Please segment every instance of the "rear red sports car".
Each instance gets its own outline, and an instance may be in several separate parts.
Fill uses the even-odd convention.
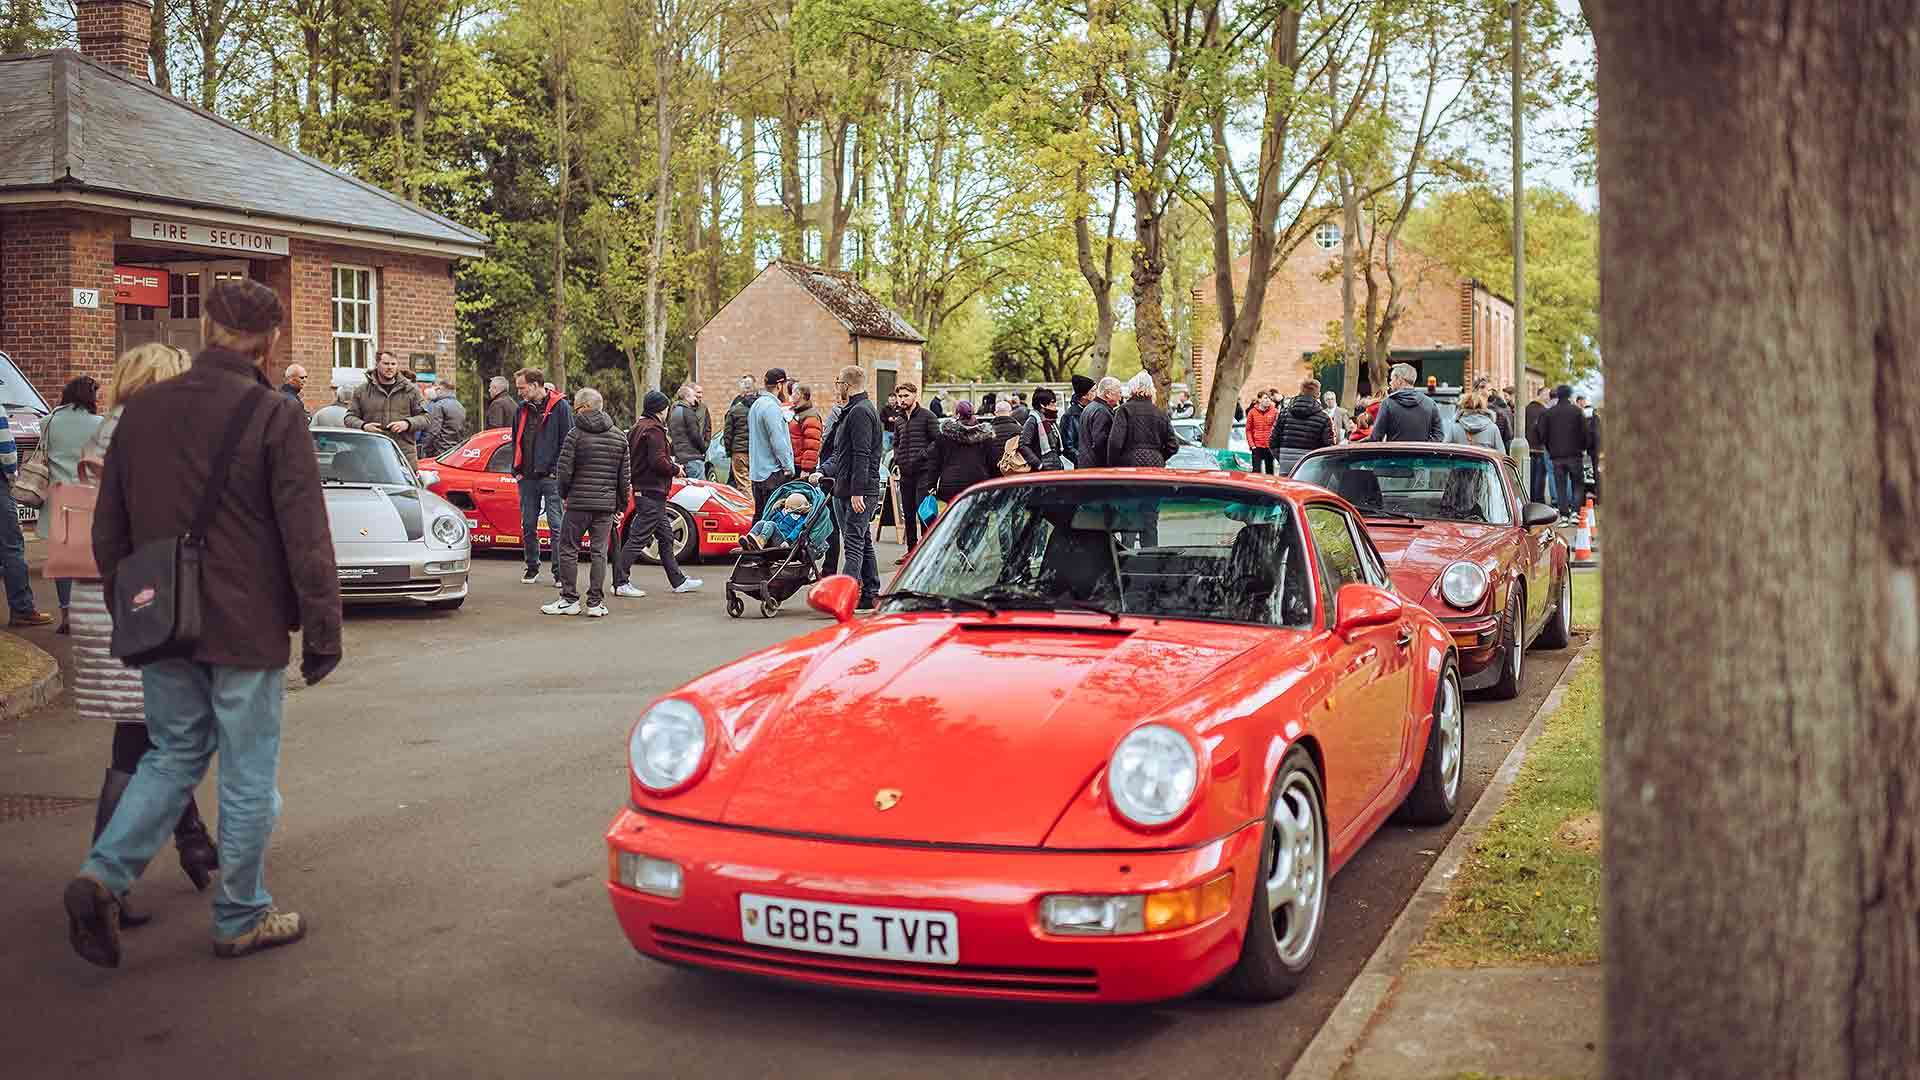
[[[522,539],[518,482],[512,473],[513,450],[510,428],[496,428],[480,432],[438,458],[421,464],[420,472],[426,486],[466,513],[474,547],[521,547]],[[676,477],[668,494],[668,516],[676,544],[676,560],[690,563],[697,556],[724,556],[735,549],[754,521],[752,500],[730,486]],[[548,525],[543,515],[538,524],[541,549],[551,549]],[[639,553],[643,562],[659,562],[651,543]],[[621,536],[633,510],[631,502],[620,519]]]

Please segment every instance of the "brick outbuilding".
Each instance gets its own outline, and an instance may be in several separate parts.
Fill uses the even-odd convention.
[[[107,377],[119,352],[147,340],[200,348],[200,298],[216,280],[251,277],[277,290],[290,315],[278,345],[278,365],[300,362],[309,371],[305,397],[310,407],[331,400],[330,384],[359,381],[378,350],[392,350],[423,379],[452,380],[455,361],[454,262],[483,252],[485,236],[158,90],[147,77],[147,36],[152,12],[145,0],[78,0],[80,52],[58,51],[0,57],[0,347],[44,396],[53,399],[74,374]]]
[[[865,369],[876,401],[884,400],[900,382],[923,385],[924,338],[905,319],[847,274],[782,259],[769,263],[755,279],[733,297],[696,334],[694,378],[703,383],[709,402],[730,400],[737,377],[751,374],[757,385],[767,368],[782,367],[793,380],[813,386],[815,403],[824,408],[833,403],[833,385],[841,368],[856,364]]]
[[[1391,361],[1411,363],[1424,378],[1431,375],[1448,384],[1461,385],[1479,374],[1492,373],[1497,386],[1511,382],[1513,311],[1511,302],[1477,281],[1463,277],[1427,254],[1401,243],[1396,269],[1405,285],[1401,303],[1407,308],[1394,333]],[[1326,345],[1331,325],[1336,339],[1343,306],[1339,271],[1340,239],[1336,228],[1323,227],[1312,241],[1302,244],[1269,283],[1254,360],[1241,397],[1249,402],[1260,389],[1275,387],[1292,396],[1308,373],[1307,359]],[[1196,346],[1191,362],[1197,378],[1196,402],[1204,404],[1211,389],[1222,334],[1210,288],[1195,290]],[[1344,372],[1340,364],[1322,370],[1318,376],[1327,388],[1338,391]],[[1243,295],[1250,262],[1244,255],[1234,265],[1235,293]],[[1361,393],[1381,392],[1368,386],[1367,373],[1362,369]]]

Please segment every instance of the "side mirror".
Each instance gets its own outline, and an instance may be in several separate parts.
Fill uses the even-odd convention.
[[[1556,508],[1547,504],[1536,502],[1530,502],[1525,505],[1523,512],[1523,525],[1527,528],[1555,525],[1559,519],[1559,514]]]
[[[1351,583],[1342,587],[1336,595],[1336,633],[1349,641],[1358,631],[1395,622],[1403,613],[1403,601],[1395,595],[1375,586],[1362,583]]]
[[[814,584],[808,594],[808,605],[816,610],[833,617],[837,622],[844,623],[851,621],[860,591],[859,581],[848,575],[840,574],[827,577]]]

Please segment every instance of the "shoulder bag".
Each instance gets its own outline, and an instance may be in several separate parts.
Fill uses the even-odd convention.
[[[20,463],[11,484],[11,496],[17,503],[36,509],[44,507],[48,490],[51,485],[51,469],[48,451],[52,413],[42,423],[40,439],[32,455]]]
[[[131,551],[114,569],[109,599],[113,624],[110,653],[131,668],[161,660],[190,656],[202,633],[202,584],[205,538],[224,487],[232,457],[254,411],[252,407],[262,390],[253,386],[236,407],[218,444],[206,490],[202,492],[189,533],[147,542]]]

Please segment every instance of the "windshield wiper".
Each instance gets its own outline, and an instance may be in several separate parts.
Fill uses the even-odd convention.
[[[984,612],[991,616],[997,616],[1000,610],[991,603],[973,596],[960,596],[934,593],[908,589],[897,589],[878,597],[882,600],[915,600],[933,603],[950,610],[957,605],[967,607]]]
[[[1387,518],[1418,522],[1422,519],[1415,515],[1400,511],[1387,509],[1383,507],[1365,506],[1359,506],[1358,509],[1363,518]]]
[[[1026,600],[1046,605],[1054,610],[1071,610],[1095,613],[1106,616],[1113,622],[1118,622],[1121,614],[1118,610],[1090,601],[1082,601],[1069,596],[1049,596],[1042,590],[1028,586],[1006,583],[987,588],[975,595],[979,597],[993,596],[1005,599]]]

